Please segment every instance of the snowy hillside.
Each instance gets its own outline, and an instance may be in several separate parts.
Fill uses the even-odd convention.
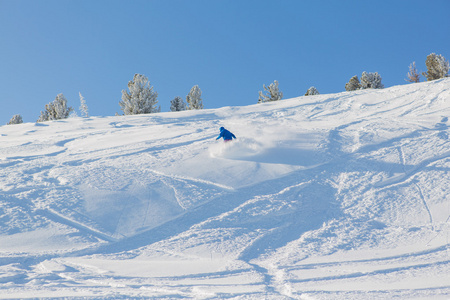
[[[132,116],[77,118],[41,123],[0,126],[0,298],[98,298],[289,299],[447,299],[450,295],[450,120],[450,79],[388,88],[303,97],[250,106]],[[219,126],[225,126],[239,138],[231,143],[216,142]]]

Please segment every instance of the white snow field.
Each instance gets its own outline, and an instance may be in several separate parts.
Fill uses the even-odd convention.
[[[131,299],[450,299],[450,78],[435,81],[387,88],[302,97],[249,106],[131,116],[77,118],[41,123],[0,126],[0,298]],[[239,137],[233,142],[215,141],[222,125]]]

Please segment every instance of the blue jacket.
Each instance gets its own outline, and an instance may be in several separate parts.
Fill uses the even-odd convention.
[[[231,140],[237,137],[234,134],[227,130],[223,127],[221,127],[220,130],[220,135],[215,139],[217,140],[221,138],[223,138],[225,140]]]

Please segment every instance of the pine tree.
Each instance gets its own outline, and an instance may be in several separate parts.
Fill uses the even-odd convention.
[[[183,100],[182,98],[177,96],[172,100],[171,101],[171,105],[170,109],[172,112],[177,111],[182,111],[186,110],[186,105]]]
[[[56,120],[68,118],[73,109],[72,107],[67,107],[67,100],[63,94],[62,93],[57,95],[57,96],[53,102],[47,104],[44,111],[41,111],[41,114],[37,122],[42,122],[52,120]]]
[[[79,109],[83,115],[83,116],[87,118],[89,117],[88,108],[88,107],[84,98],[81,93],[80,91],[79,93],[80,101],[80,105]]]
[[[420,76],[418,72],[417,71],[416,66],[414,61],[409,67],[409,74],[408,72],[406,81],[417,83],[420,82]]]
[[[203,109],[203,105],[201,97],[202,92],[201,91],[198,85],[194,85],[196,86],[192,87],[189,93],[186,97],[187,107],[188,110],[192,110]]]
[[[431,53],[431,54],[427,56],[426,63],[426,67],[427,65],[428,72],[424,72],[422,73],[424,77],[426,77],[428,81],[430,81],[442,78],[448,77],[449,69],[449,63],[442,55],[438,55],[434,53]]]
[[[381,82],[382,78],[381,77],[377,72],[373,73],[363,72],[361,78],[361,88],[364,89],[380,89],[384,88],[384,86]]]
[[[346,91],[352,91],[360,89],[361,87],[360,80],[359,82],[358,76],[354,75],[345,86]]]
[[[135,74],[133,80],[128,82],[128,86],[129,92],[122,90],[122,101],[118,102],[121,108],[125,115],[145,114],[150,113],[155,113],[160,111],[160,107],[156,106],[158,102],[157,98],[158,94],[156,91],[153,91],[153,87],[146,76],[139,74]]]
[[[309,88],[305,94],[305,96],[318,95],[320,94],[317,89],[313,86]]]
[[[8,125],[19,124],[23,123],[22,116],[20,114],[16,114],[16,116],[15,114],[7,124]]]
[[[261,103],[275,101],[281,100],[283,96],[283,94],[279,89],[279,83],[275,79],[274,83],[271,84],[267,87],[263,84],[264,91],[259,91],[259,96],[258,103]]]

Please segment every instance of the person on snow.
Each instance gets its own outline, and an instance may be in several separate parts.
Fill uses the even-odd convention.
[[[220,127],[220,133],[218,137],[215,139],[217,140],[221,138],[223,138],[225,142],[231,141],[233,138],[236,139],[236,136],[232,133],[223,127]]]

